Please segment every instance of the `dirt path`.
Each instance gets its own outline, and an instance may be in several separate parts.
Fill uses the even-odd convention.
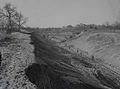
[[[0,89],[36,89],[36,86],[34,85],[30,82],[29,81],[25,75],[24,69],[26,68],[33,63],[34,63],[34,55],[33,53],[34,49],[33,45],[30,44],[31,40],[29,36],[31,35],[28,35],[20,33],[13,33],[12,36],[12,42],[10,42],[10,44],[5,47],[0,47],[0,51],[1,51],[3,55],[3,59],[1,68],[0,81]]]

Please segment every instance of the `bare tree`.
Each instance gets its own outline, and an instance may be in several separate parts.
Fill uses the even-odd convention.
[[[15,22],[18,26],[19,32],[21,28],[21,27],[26,24],[27,20],[29,19],[25,17],[20,13],[22,12],[18,13],[17,11],[15,18]]]
[[[7,26],[7,33],[11,33],[12,31],[12,21],[15,16],[17,11],[16,12],[16,7],[15,7],[11,4],[10,3],[6,3],[4,7],[0,10],[0,18],[3,18],[7,20],[7,24],[6,22]]]

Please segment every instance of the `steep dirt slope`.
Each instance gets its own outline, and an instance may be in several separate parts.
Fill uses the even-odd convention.
[[[120,64],[120,33],[112,32],[104,32],[106,31],[102,32],[103,31],[99,32],[85,32],[85,33],[81,35],[82,36],[74,40],[67,42],[68,45],[73,45],[74,48],[82,50],[86,52],[87,54],[92,55],[93,55],[98,58],[101,58],[101,61],[115,68],[118,69],[119,72],[120,68],[119,70]]]

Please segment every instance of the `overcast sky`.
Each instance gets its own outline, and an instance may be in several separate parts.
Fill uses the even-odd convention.
[[[102,24],[106,22],[107,21],[112,22],[110,23],[117,21],[115,20],[120,20],[119,18],[120,14],[120,0],[0,0],[0,6],[2,7],[6,2],[10,2],[15,5],[18,9],[19,12],[20,10],[23,14],[25,16],[29,18],[29,20],[27,24],[30,26],[37,27],[57,27],[67,25],[69,24],[74,25],[81,23],[89,24],[90,23],[98,24]]]

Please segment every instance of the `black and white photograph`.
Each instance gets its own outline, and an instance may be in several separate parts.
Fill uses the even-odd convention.
[[[120,0],[0,0],[0,89],[120,89]]]

